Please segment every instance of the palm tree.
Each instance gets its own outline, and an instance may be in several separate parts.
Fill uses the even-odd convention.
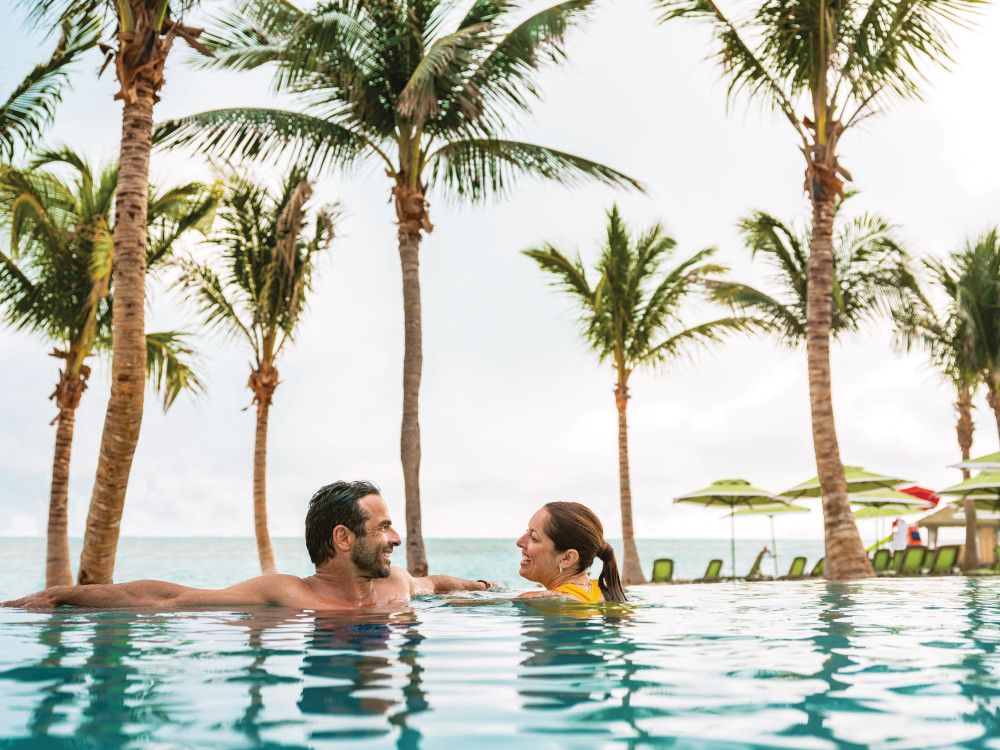
[[[35,66],[0,106],[0,159],[7,161],[12,160],[17,145],[30,145],[37,140],[45,126],[51,122],[68,81],[70,67],[88,50],[96,46],[98,37],[98,25],[93,17],[83,17],[76,19],[64,19],[60,26],[60,34],[53,52],[46,62]]]
[[[616,374],[615,403],[618,415],[618,433],[620,496],[624,547],[623,578],[628,584],[645,582],[635,540],[628,449],[627,410],[630,375],[640,366],[652,367],[676,358],[692,346],[717,342],[726,334],[748,328],[755,323],[748,318],[728,317],[686,327],[681,323],[681,311],[698,289],[716,281],[725,268],[709,261],[715,249],[704,249],[664,271],[663,267],[677,244],[658,222],[634,239],[614,205],[608,214],[607,239],[596,267],[597,279],[592,282],[580,257],[572,258],[550,244],[524,251],[545,272],[552,276],[554,285],[573,297],[580,308],[584,337],[601,362],[610,362]]]
[[[907,350],[919,343],[928,351],[932,364],[956,390],[956,435],[962,460],[970,460],[974,433],[973,398],[982,380],[982,376],[973,357],[975,351],[969,338],[967,322],[960,308],[960,299],[963,295],[959,284],[950,283],[950,271],[939,261],[926,262],[934,287],[944,292],[948,301],[943,314],[938,314],[922,293],[917,303],[897,310],[894,315],[898,341]],[[974,569],[979,566],[978,543],[978,529],[975,501],[966,497],[962,503],[966,521],[966,538],[963,568]],[[962,469],[963,479],[968,479],[972,473],[967,469]]]
[[[113,30],[115,43],[101,46],[106,52],[105,66],[113,60],[120,87],[114,98],[123,102],[119,154],[120,173],[115,198],[115,223],[113,239],[113,284],[115,291],[112,307],[113,348],[112,353],[112,382],[84,539],[78,581],[83,584],[111,582],[125,497],[142,418],[147,352],[144,317],[146,244],[149,172],[154,105],[164,82],[164,67],[174,40],[180,38],[199,51],[209,52],[196,40],[201,31],[187,26],[177,19],[196,0],[28,0],[33,3],[33,17],[40,23],[62,22],[95,16],[107,31]]]
[[[729,81],[729,95],[748,94],[780,112],[793,128],[806,162],[805,188],[812,204],[811,252],[809,256],[806,342],[814,450],[823,498],[826,551],[826,577],[837,580],[874,575],[850,509],[834,420],[829,354],[833,304],[833,228],[835,204],[852,176],[839,161],[839,140],[855,125],[878,112],[881,105],[892,97],[918,98],[923,65],[947,63],[952,44],[947,27],[968,17],[981,0],[930,0],[916,5],[909,0],[862,0],[852,3],[794,0],[758,0],[747,17],[732,21],[713,0],[654,0],[664,12],[663,21],[683,16],[707,21],[713,27],[719,47],[717,57]]]
[[[965,363],[978,371],[978,378],[986,387],[988,402],[995,415],[998,432],[1000,436],[1000,233],[994,228],[967,242],[962,249],[952,254],[948,262],[927,261],[935,284],[945,292],[951,306],[952,324],[963,348]]]
[[[330,207],[319,208],[311,219],[313,229],[306,231],[309,218],[308,202],[313,190],[302,171],[292,170],[277,195],[246,179],[232,177],[219,210],[220,231],[215,241],[220,251],[214,265],[183,260],[180,283],[199,310],[207,326],[246,341],[254,358],[248,383],[257,411],[253,474],[254,525],[261,567],[265,575],[276,571],[267,524],[266,495],[266,467],[268,415],[279,379],[277,359],[284,346],[294,338],[310,288],[316,256],[328,248],[333,236],[335,214]]]
[[[533,176],[573,185],[584,180],[637,187],[639,183],[606,166],[540,145],[504,139],[511,111],[528,111],[538,91],[534,76],[543,63],[564,59],[563,36],[586,15],[596,0],[567,0],[511,25],[516,5],[505,0],[477,0],[463,16],[448,0],[326,0],[307,12],[287,2],[247,2],[241,12],[224,17],[208,44],[215,54],[210,64],[238,71],[276,64],[275,87],[302,100],[300,111],[254,108],[214,110],[169,122],[158,130],[157,138],[168,145],[190,145],[226,158],[292,156],[319,168],[373,162],[388,175],[398,225],[397,236],[403,283],[404,334],[403,405],[400,448],[405,490],[408,568],[414,575],[426,575],[427,567],[421,524],[419,395],[423,364],[419,252],[423,235],[432,231],[427,197],[435,186],[468,203],[505,193],[518,177]]]
[[[0,253],[0,299],[7,324],[40,335],[53,345],[51,355],[62,362],[57,385],[51,396],[59,412],[53,421],[57,426],[50,495],[47,541],[46,586],[72,584],[67,527],[68,490],[75,415],[91,372],[88,360],[111,350],[113,200],[118,181],[118,168],[112,164],[96,170],[75,152],[66,148],[39,153],[27,169],[5,168],[0,171],[0,223],[11,238],[11,255]],[[147,215],[152,238],[149,268],[154,269],[169,253],[173,242],[187,229],[204,228],[204,221],[211,218],[214,200],[202,185],[190,184],[150,195]],[[166,411],[181,391],[200,392],[201,384],[188,361],[192,353],[182,333],[169,331],[147,334],[147,365]],[[42,167],[59,164],[70,169],[70,181]]]
[[[895,227],[880,217],[864,214],[842,223],[833,240],[833,293],[831,297],[831,338],[857,332],[865,322],[898,309],[909,309],[921,299],[917,281],[910,267],[910,256],[894,236]],[[811,239],[808,231],[798,232],[779,219],[763,211],[757,211],[739,222],[740,233],[754,260],[763,259],[775,272],[773,279],[781,291],[773,294],[746,284],[725,280],[712,283],[711,294],[714,299],[761,321],[763,330],[773,333],[783,343],[791,347],[801,346],[807,339],[808,264]],[[843,200],[835,208],[835,218],[840,217]]]

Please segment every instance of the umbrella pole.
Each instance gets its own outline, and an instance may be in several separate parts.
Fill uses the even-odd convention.
[[[735,506],[732,506],[731,511],[731,551],[732,571],[732,575],[734,579],[736,578],[735,557]]]
[[[769,513],[772,541],[772,555],[775,574],[775,578],[779,577],[779,572],[774,524],[774,515]]]

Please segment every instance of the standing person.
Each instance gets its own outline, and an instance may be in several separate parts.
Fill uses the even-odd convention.
[[[907,547],[909,543],[909,536],[907,523],[901,518],[894,519],[892,528],[893,532],[891,548],[894,552],[904,551]]]

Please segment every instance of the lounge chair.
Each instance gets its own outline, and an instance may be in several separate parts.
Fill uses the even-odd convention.
[[[888,569],[891,558],[891,552],[887,549],[876,549],[876,551],[871,560],[873,568],[876,574],[884,571]]]
[[[808,577],[815,578],[822,577],[824,574],[824,558],[820,558],[815,565],[811,571]]]
[[[962,571],[965,576],[995,576],[1000,575],[1000,544],[995,549],[995,556],[993,565],[988,567]]]
[[[762,575],[761,570],[762,562],[765,554],[762,549],[758,554],[746,578],[741,580],[752,581],[772,580],[770,576]]]
[[[889,566],[886,570],[881,573],[884,575],[893,575],[898,573],[902,565],[905,552],[905,550],[901,551],[895,551]]]
[[[930,561],[926,573],[929,575],[952,575],[956,566],[959,550],[959,545],[944,545],[936,549],[932,555],[928,555]]]
[[[806,558],[802,556],[796,556],[793,560],[790,566],[788,574],[779,578],[779,580],[790,580],[804,578],[805,576]]]
[[[713,583],[721,581],[720,575],[722,570],[723,563],[721,559],[714,559],[709,562],[704,577],[693,579],[693,583]]]
[[[652,570],[651,583],[673,583],[674,561],[668,558],[661,558],[654,561]]]
[[[888,574],[899,576],[916,576],[922,574],[923,564],[927,551],[926,547],[922,545],[913,545],[907,547],[905,550],[897,552],[893,560],[895,570],[884,572]],[[898,566],[896,566],[897,558],[899,559]]]

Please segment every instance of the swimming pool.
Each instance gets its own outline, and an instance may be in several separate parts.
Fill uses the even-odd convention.
[[[440,598],[419,599],[403,612],[324,617],[292,611],[153,613],[59,611],[50,615],[0,609],[0,747],[513,748],[675,747],[679,748],[1000,747],[1000,581],[956,578],[829,583],[816,581],[648,587],[634,590],[642,604],[630,610],[543,612],[475,597],[471,607]]]

